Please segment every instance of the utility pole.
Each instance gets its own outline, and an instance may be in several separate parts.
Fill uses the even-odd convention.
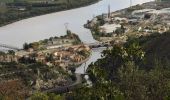
[[[132,7],[132,0],[130,0],[130,7]]]
[[[109,19],[111,14],[110,9],[110,5],[108,5],[108,17]]]
[[[86,63],[85,61],[84,70],[84,75],[86,72]]]
[[[70,6],[70,0],[67,0],[67,5],[66,3],[67,6],[67,10]]]
[[[66,32],[68,31],[68,27],[69,23],[64,23],[65,28]]]

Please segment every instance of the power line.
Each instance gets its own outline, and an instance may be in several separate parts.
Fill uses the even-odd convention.
[[[132,0],[130,0],[130,7],[132,7]]]

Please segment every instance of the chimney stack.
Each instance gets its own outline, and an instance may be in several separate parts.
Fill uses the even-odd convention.
[[[111,14],[110,9],[110,5],[108,5],[108,18],[110,18]]]

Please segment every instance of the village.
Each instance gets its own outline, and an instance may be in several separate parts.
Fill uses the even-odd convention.
[[[86,62],[89,58],[91,54],[91,48],[87,45],[82,44],[78,36],[70,31],[67,31],[67,33],[65,36],[57,37],[52,37],[49,39],[42,40],[38,42],[34,42],[29,44],[25,43],[23,47],[24,48],[23,50],[15,51],[8,51],[8,53],[1,53],[0,56],[0,69],[1,73],[0,76],[0,80],[7,81],[14,80],[18,80],[18,78],[25,81],[27,83],[32,87],[30,91],[37,90],[44,90],[52,88],[59,86],[62,86],[72,84],[75,80],[75,74],[74,72],[76,68],[77,67]],[[29,76],[34,77],[32,78],[27,80]],[[13,64],[13,67],[9,65]],[[16,67],[18,67],[14,70],[12,70]]]
[[[0,60],[1,64],[0,67],[0,71],[2,72],[0,76],[0,80],[5,80],[9,81],[9,79],[15,80],[19,77],[23,75],[25,77],[21,77],[21,79],[26,81],[32,88],[30,88],[34,90],[54,88],[54,87],[68,85],[73,83],[75,79],[75,74],[74,72],[76,67],[84,63],[90,58],[91,54],[91,48],[101,46],[101,45],[106,46],[110,46],[114,44],[122,44],[126,42],[130,37],[136,37],[147,36],[152,34],[157,33],[161,34],[169,30],[170,26],[170,18],[169,20],[170,12],[170,8],[168,8],[169,4],[151,2],[145,4],[133,6],[129,8],[114,12],[110,13],[110,6],[108,6],[108,14],[103,14],[93,18],[92,20],[87,22],[84,26],[90,29],[94,38],[99,41],[100,45],[91,45],[83,44],[77,35],[68,30],[65,32],[68,33],[64,36],[56,37],[52,37],[48,39],[41,40],[37,42],[29,43],[25,43],[23,46],[23,50],[15,51],[8,51],[8,53],[0,53]],[[11,63],[18,69],[15,71],[10,67]],[[29,74],[33,74],[30,76],[33,78],[30,78]],[[1,67],[5,65],[7,67]],[[51,69],[48,72],[47,69]]]
[[[27,59],[31,57],[31,59],[35,59],[36,62],[40,62],[45,64],[49,66],[58,65],[65,69],[70,65],[78,65],[87,60],[90,55],[90,48],[86,45],[82,44],[78,36],[74,34],[70,33],[67,34],[67,35],[59,37],[52,37],[48,40],[44,40],[47,42],[44,44],[38,43],[39,44],[37,47],[32,47],[26,48],[27,50],[16,52],[16,55],[20,57],[25,57],[23,58]],[[33,44],[37,44],[37,43],[33,43]]]
[[[159,33],[160,34],[165,32],[169,30],[170,26],[170,18],[169,20],[170,12],[170,8],[168,8],[170,5],[170,4],[169,4],[162,2],[151,2],[145,4],[133,6],[129,8],[121,10],[111,13],[110,10],[110,6],[108,6],[108,12],[107,14],[103,14],[93,18],[92,20],[87,22],[88,23],[84,25],[85,27],[90,29],[92,32],[94,38],[101,42],[106,42],[112,44],[112,43],[117,44],[121,44],[126,42],[129,37],[134,37],[147,36],[155,33]]]
[[[100,15],[95,17],[91,20],[88,20],[84,27],[90,29],[94,39],[98,41],[96,43],[88,44],[83,43],[80,39],[79,36],[72,32],[68,29],[66,29],[66,35],[58,37],[57,36],[42,40],[30,43],[23,43],[23,49],[15,50],[10,50],[6,52],[0,52],[0,80],[3,84],[3,82],[10,82],[17,81],[22,84],[26,91],[30,95],[34,94],[35,91],[42,91],[42,92],[46,91],[57,90],[61,91],[62,90],[67,90],[63,92],[69,92],[68,88],[69,89],[80,83],[82,83],[83,77],[87,75],[85,69],[86,63],[90,58],[93,52],[92,51],[93,48],[106,47],[108,49],[116,44],[123,44],[127,42],[130,38],[134,37],[136,38],[148,36],[155,34],[162,34],[170,29],[170,4],[162,2],[148,2],[150,3],[145,3],[141,5],[132,6],[128,8],[114,12],[111,12],[109,4],[108,7],[108,13]],[[84,74],[75,73],[77,67],[85,63],[84,70]],[[18,7],[18,10],[24,11],[27,9]],[[47,3],[48,5],[54,0],[50,0],[52,1]]]

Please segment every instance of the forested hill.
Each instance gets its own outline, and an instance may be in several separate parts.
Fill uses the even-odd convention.
[[[163,59],[164,58],[166,58],[170,60],[170,32],[166,32],[168,33],[165,33],[161,35],[153,36],[153,39],[152,36],[151,37],[152,39],[148,40],[145,44],[144,46],[146,51],[148,54],[148,55],[153,54],[157,55],[157,57],[159,57]]]
[[[170,32],[166,32],[162,34],[157,33],[156,35],[156,33],[152,35],[147,37],[143,37],[139,38],[140,45],[142,46],[144,51],[146,52],[145,57],[146,55],[146,61],[147,61],[145,65],[148,67],[151,66],[153,66],[155,61],[158,60],[163,64],[165,64],[169,62],[170,62]]]
[[[113,46],[112,50],[107,50],[103,52],[103,58],[99,60],[93,64],[88,68],[88,73],[93,84],[92,86],[88,86],[84,85],[77,90],[70,94],[75,100],[79,100],[81,98],[86,98],[84,100],[169,100],[170,98],[170,65],[169,63],[170,59],[169,54],[170,56],[170,31],[162,34],[156,34],[146,37],[141,37],[138,39],[133,39],[131,40],[123,46],[117,45]],[[149,63],[151,60],[152,64]]]
[[[84,6],[92,4],[99,1],[100,0],[0,0],[0,26],[2,26],[19,20],[30,17],[41,15],[53,12],[61,11],[70,9]]]

